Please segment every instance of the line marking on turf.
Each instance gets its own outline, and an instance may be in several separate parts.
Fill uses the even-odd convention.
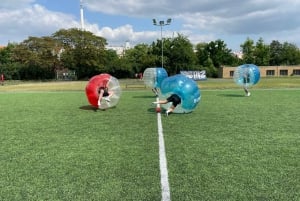
[[[170,191],[168,178],[167,161],[166,156],[164,139],[163,132],[161,117],[161,113],[157,111],[158,134],[159,140],[159,159],[160,165],[161,183],[162,197],[162,201],[170,201]],[[157,104],[157,107],[160,108],[160,104]],[[158,97],[157,100],[158,101],[159,101]]]

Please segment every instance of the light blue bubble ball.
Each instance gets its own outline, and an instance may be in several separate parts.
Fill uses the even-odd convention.
[[[243,86],[245,85],[245,81],[244,79],[247,74],[249,75],[249,80],[247,81],[247,85],[250,86],[254,85],[258,83],[260,79],[260,71],[258,67],[256,65],[252,64],[245,64],[237,67],[234,72],[234,77],[233,75],[234,80],[237,85]]]
[[[181,99],[181,104],[177,105],[177,106],[174,111],[174,113],[187,113],[192,112],[200,101],[201,97],[201,93],[199,88],[196,82],[192,79],[187,77],[187,76],[180,74],[172,76],[171,76],[164,79],[161,84],[161,94],[160,99],[165,99],[171,95],[172,94],[177,94]],[[173,103],[169,103],[165,105],[162,105],[163,108],[168,109],[171,105]]]
[[[145,69],[144,73],[143,74],[143,80],[145,85],[152,88],[160,88],[161,84],[161,83],[168,75],[165,69],[161,67],[158,67],[154,68],[149,68]]]

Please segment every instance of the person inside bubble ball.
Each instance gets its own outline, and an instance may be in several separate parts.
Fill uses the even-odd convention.
[[[250,96],[251,94],[248,88],[248,84],[250,83],[250,75],[248,71],[245,71],[243,75],[244,90],[246,94],[244,95],[246,96]]]
[[[152,103],[155,104],[166,104],[170,102],[172,102],[172,104],[168,110],[167,110],[165,114],[166,114],[167,117],[170,113],[172,113],[173,112],[177,105],[181,103],[181,99],[177,94],[174,94],[170,95],[167,99],[163,100],[160,100]]]
[[[100,108],[101,104],[101,100],[103,99],[107,102],[109,103],[110,102],[110,98],[113,94],[113,92],[111,91],[109,91],[108,87],[105,85],[101,86],[98,89],[98,108]]]

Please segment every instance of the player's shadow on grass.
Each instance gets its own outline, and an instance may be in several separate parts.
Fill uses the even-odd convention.
[[[147,98],[151,99],[150,98],[154,99],[157,97],[155,96],[151,95],[153,96],[149,95],[145,95],[143,96],[133,96],[133,98]]]
[[[148,108],[148,110],[147,111],[151,113],[156,113],[156,108]],[[163,109],[162,110],[163,112]]]
[[[193,112],[189,112],[187,113],[171,113],[168,115],[174,115],[178,116],[179,115],[183,115],[192,113]],[[148,108],[147,112],[148,111],[150,113],[157,113],[156,110],[156,108]],[[162,108],[161,109],[161,113],[160,111],[161,115],[166,116],[165,113],[166,113],[166,109]]]
[[[90,105],[87,105],[79,107],[81,110],[87,110],[96,112],[99,111],[104,111],[108,109],[113,109],[117,107],[115,106],[113,106],[109,108],[105,109],[99,109]]]
[[[98,109],[90,105],[87,105],[79,107],[80,109],[84,110],[97,111]]]
[[[245,95],[239,94],[219,94],[216,96],[230,97],[245,97]]]

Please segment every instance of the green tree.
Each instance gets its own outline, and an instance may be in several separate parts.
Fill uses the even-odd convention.
[[[19,44],[14,47],[13,52],[13,61],[22,64],[22,66],[20,69],[20,79],[53,79],[55,75],[55,70],[60,63],[57,56],[59,51],[56,47],[56,42],[50,37],[40,37],[42,38],[34,37],[30,37]]]
[[[296,45],[286,42],[282,45],[281,65],[295,65],[300,63],[300,52]]]
[[[187,38],[187,37],[180,34],[178,34],[177,37],[171,38],[164,38],[163,41],[163,66],[170,75],[178,73],[182,70],[194,69],[196,62],[196,57],[194,53],[193,46]],[[153,42],[151,46],[151,53],[154,55],[155,59],[155,65],[159,68],[162,64],[162,41],[157,39],[157,43]]]
[[[146,68],[153,67],[157,67],[156,64],[156,59],[155,55],[152,54],[152,47],[146,44],[139,44],[135,46],[131,49],[125,51],[125,55],[123,59],[126,63],[130,64],[130,69],[127,69],[131,72],[130,73],[132,77],[135,73],[138,73],[143,72]]]
[[[166,57],[167,59],[168,57],[166,68],[169,73],[170,74],[174,74],[178,73],[182,70],[194,70],[194,69],[196,62],[196,56],[194,52],[193,46],[186,36],[179,34],[176,37],[172,39],[168,39],[166,43],[165,44],[167,45],[165,53]]]
[[[242,57],[244,63],[255,63],[255,59],[254,52],[255,48],[254,41],[252,39],[248,38],[247,38],[245,42],[242,44],[240,46],[242,50],[243,55],[243,59]]]
[[[119,66],[118,60],[119,62],[119,58],[115,50],[107,49],[109,50],[105,50],[104,55],[104,65],[103,72],[106,72],[113,75],[117,77],[119,76],[118,71],[119,67],[118,64]]]
[[[255,64],[261,66],[265,66],[269,65],[270,55],[270,50],[268,45],[264,44],[264,42],[262,38],[258,38],[260,39],[256,42],[255,48],[253,54],[253,55],[255,59]]]
[[[9,42],[8,46],[0,49],[0,64],[8,64],[13,62],[13,60],[12,55],[13,49],[15,46],[14,44],[10,43]]]
[[[283,49],[282,45],[279,41],[275,40],[273,40],[270,44],[270,65],[274,66],[282,64],[281,63],[282,59],[282,55]]]
[[[231,52],[231,50],[227,48],[227,46],[224,41],[223,41],[219,39],[215,41],[211,41],[211,42],[207,44],[206,49],[207,53],[208,51],[208,55],[212,60],[213,64],[216,68],[220,68],[223,65],[232,65],[232,64],[234,60],[233,55]]]
[[[205,61],[207,61],[209,55],[208,48],[207,49],[208,44],[206,43],[198,43],[195,48],[196,52],[196,56],[197,60],[196,59],[197,64],[201,65],[199,66],[204,66]]]
[[[236,65],[239,63],[239,59],[235,56],[227,46],[224,41],[223,41],[219,39],[218,40],[209,42],[210,43],[200,43],[196,45],[196,52],[195,54],[197,58],[198,65],[199,65],[198,69],[202,69],[206,70],[207,76],[210,77],[218,77],[218,68],[219,68],[224,65]]]
[[[106,54],[105,50],[106,40],[104,38],[97,36],[90,32],[77,29],[73,28],[68,30],[62,29],[53,34],[51,37],[60,43],[62,52],[60,57],[63,62],[65,67],[72,70],[75,70],[79,79],[84,78],[90,77],[94,75],[106,71],[105,66],[106,62],[105,58]]]
[[[13,50],[15,46],[15,44],[9,43],[8,46],[0,49],[0,74],[4,74],[6,79],[19,79],[18,71],[16,66],[13,60]]]
[[[150,49],[151,49],[151,54],[154,55],[155,59],[155,66],[158,67],[165,67],[167,64],[167,62],[166,62],[168,59],[165,54],[166,49],[170,47],[170,45],[166,45],[166,43],[170,43],[170,40],[168,39],[163,39],[163,43],[162,44],[162,40],[157,40],[156,42],[152,42]],[[163,48],[163,50],[161,49]],[[163,47],[162,46],[163,44]]]
[[[205,62],[204,61],[204,66],[203,70],[207,71],[206,72],[207,77],[214,77],[214,78],[218,77],[218,71],[216,67],[215,67],[211,58],[209,56]]]

